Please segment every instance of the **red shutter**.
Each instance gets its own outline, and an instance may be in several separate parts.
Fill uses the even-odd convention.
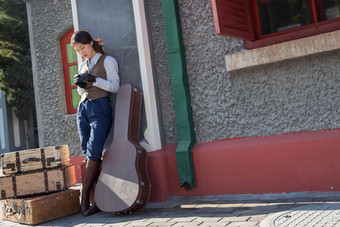
[[[216,32],[217,34],[246,40],[254,40],[255,38],[253,21],[252,16],[252,10],[250,0],[212,0],[212,5],[214,17]]]

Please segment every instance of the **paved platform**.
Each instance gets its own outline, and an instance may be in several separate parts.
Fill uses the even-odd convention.
[[[271,227],[276,226],[299,226],[293,220],[298,219],[310,221],[308,225],[299,225],[302,226],[339,226],[339,220],[337,215],[340,214],[340,192],[330,193],[289,193],[257,195],[227,195],[196,197],[172,197],[163,203],[149,203],[144,209],[132,214],[117,215],[109,213],[100,212],[94,215],[87,217],[83,217],[80,213],[37,225],[36,226],[123,226],[131,227],[152,226],[198,226],[202,227],[209,226],[215,227],[222,226],[226,226],[233,227],[238,226],[242,227],[251,226]],[[320,225],[324,222],[318,222],[314,225],[310,225],[318,217],[324,220],[331,218],[333,225]],[[11,222],[5,221],[1,219],[0,226],[29,226]],[[317,214],[324,212],[332,213],[332,217],[324,213],[323,216]],[[300,216],[301,212],[304,212],[304,217]]]

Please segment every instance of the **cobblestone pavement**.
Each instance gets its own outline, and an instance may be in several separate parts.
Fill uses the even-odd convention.
[[[172,197],[163,203],[149,203],[144,209],[132,214],[117,215],[109,213],[100,212],[94,215],[87,217],[82,217],[81,213],[57,219],[36,226],[126,226],[130,227],[149,226],[211,226],[215,227],[222,226],[227,226],[231,227],[238,226],[244,227],[251,226],[276,226],[270,217],[276,218],[281,217],[280,221],[280,226],[290,226],[289,222],[285,222],[282,217],[288,217],[284,212],[303,210],[307,207],[314,207],[324,209],[326,204],[336,204],[340,203],[340,193],[290,193],[276,194],[254,195],[229,195],[194,197]],[[29,226],[6,221],[0,219],[0,226]],[[340,205],[331,210],[340,214]],[[291,212],[290,217],[294,214]],[[313,215],[308,218],[312,219]]]

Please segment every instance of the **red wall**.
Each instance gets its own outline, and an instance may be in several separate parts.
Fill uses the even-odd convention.
[[[312,191],[340,191],[340,129],[283,135],[268,136],[255,138],[240,138],[220,140],[206,143],[196,144],[193,149],[193,158],[197,184],[195,189],[187,191],[179,186],[179,182],[175,155],[176,145],[167,145],[161,150],[148,153],[148,171],[152,187],[150,202],[163,202],[171,195],[186,196],[198,196],[220,194],[255,194]]]

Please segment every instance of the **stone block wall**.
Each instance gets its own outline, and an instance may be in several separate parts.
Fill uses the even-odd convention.
[[[32,65],[34,78],[35,94],[37,114],[39,141],[39,146],[52,146],[62,144],[68,144],[70,149],[70,155],[75,156],[80,155],[80,145],[76,122],[76,114],[67,114],[65,94],[65,88],[60,45],[60,38],[68,31],[73,28],[71,5],[70,0],[47,1],[45,0],[27,0],[27,8],[30,33],[30,39],[32,55]]]

